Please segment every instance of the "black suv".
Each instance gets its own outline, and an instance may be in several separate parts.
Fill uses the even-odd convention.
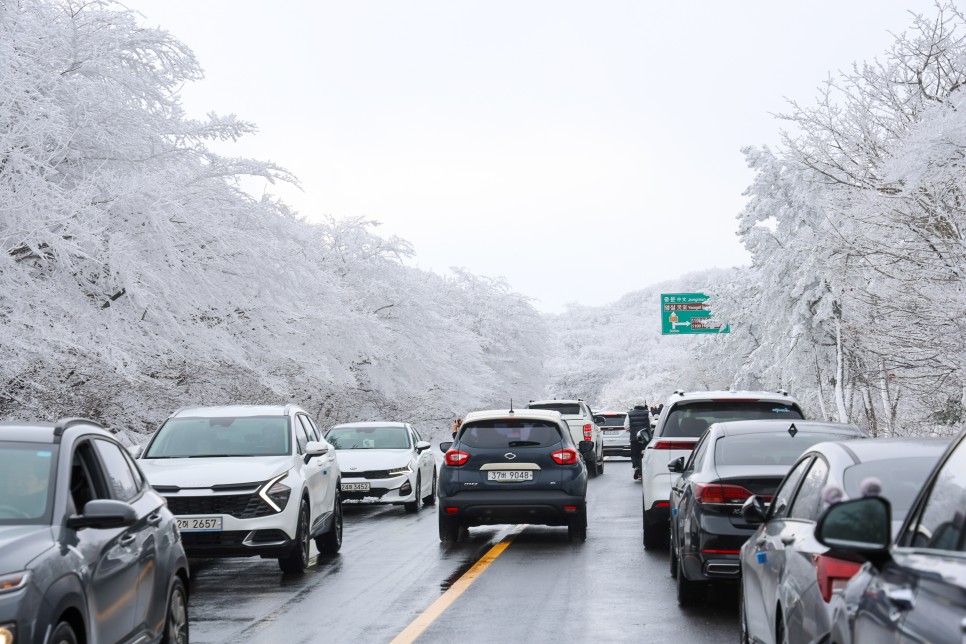
[[[188,642],[188,566],[173,516],[167,509],[163,499],[154,492],[126,450],[98,424],[84,419],[65,419],[55,423],[0,422],[0,642],[37,643],[143,641]]]
[[[440,469],[438,485],[439,513],[439,534],[441,542],[456,541],[465,527],[489,524],[518,523],[567,526],[570,540],[585,541],[587,521],[586,494],[588,473],[580,452],[592,453],[595,445],[590,441],[581,441],[579,452],[573,441],[566,422],[556,410],[511,410],[474,411],[466,416],[454,442],[442,442],[440,447],[445,453],[444,465]]]

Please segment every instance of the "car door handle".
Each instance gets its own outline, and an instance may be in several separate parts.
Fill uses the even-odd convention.
[[[915,597],[911,588],[907,587],[896,587],[887,589],[885,594],[890,603],[897,609],[901,611],[906,611],[912,609],[915,603]]]
[[[148,516],[146,520],[148,524],[155,526],[161,523],[162,518],[162,514],[159,512]]]
[[[796,538],[794,534],[782,534],[780,540],[785,545],[790,545],[795,542]]]
[[[759,537],[755,542],[756,547],[761,547],[766,545],[767,541],[768,540],[764,537]]]
[[[118,542],[120,546],[125,547],[129,546],[136,541],[136,536],[132,534],[128,534],[120,538]]]

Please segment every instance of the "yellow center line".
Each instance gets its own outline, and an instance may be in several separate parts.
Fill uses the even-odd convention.
[[[442,595],[392,640],[389,644],[411,644],[462,594],[467,590],[477,577],[498,558],[525,526],[521,524],[516,526],[504,539],[495,545],[485,554]]]

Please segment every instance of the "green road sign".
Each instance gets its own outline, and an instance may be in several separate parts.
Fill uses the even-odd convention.
[[[731,328],[727,325],[723,326],[712,319],[712,315],[706,300],[710,298],[702,293],[671,293],[661,295],[662,335],[689,334],[706,334],[729,333]]]

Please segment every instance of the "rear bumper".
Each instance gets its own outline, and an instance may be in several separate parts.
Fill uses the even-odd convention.
[[[754,528],[742,528],[733,525],[727,516],[704,514],[695,522],[699,527],[697,534],[693,534],[686,542],[698,545],[698,549],[685,551],[680,553],[683,568],[687,578],[693,581],[728,581],[737,582],[740,577],[740,549],[754,532]]]
[[[566,525],[575,516],[586,510],[586,500],[584,496],[571,495],[562,491],[546,490],[523,491],[519,490],[481,491],[461,492],[451,497],[439,497],[439,514],[467,526],[513,523],[546,525]]]

